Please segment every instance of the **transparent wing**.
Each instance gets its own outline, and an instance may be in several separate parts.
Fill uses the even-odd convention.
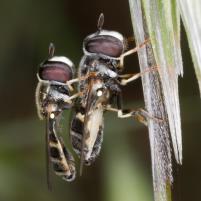
[[[49,114],[46,120],[46,129],[45,140],[46,146],[45,150],[46,154],[46,176],[48,189],[51,191],[52,189],[52,187],[50,179],[50,155],[49,144],[48,146],[49,142],[49,136],[52,129],[53,132],[53,123],[54,122],[50,121]]]
[[[89,114],[92,98],[92,93],[91,95],[93,80],[90,80],[89,83],[86,95],[86,102],[85,111],[84,124],[83,131],[82,144],[81,149],[80,166],[80,177],[82,174],[84,161],[85,155],[84,148],[85,150],[85,140],[87,136],[87,130],[86,126],[89,118]]]

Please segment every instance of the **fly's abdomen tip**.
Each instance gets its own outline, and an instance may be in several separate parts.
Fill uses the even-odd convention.
[[[69,174],[71,175],[65,175],[62,177],[65,181],[70,182],[74,181],[76,177],[76,171],[74,170]]]

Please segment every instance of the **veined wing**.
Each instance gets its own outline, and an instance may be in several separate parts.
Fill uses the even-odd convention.
[[[89,83],[87,91],[85,97],[86,101],[85,110],[84,123],[83,130],[82,143],[81,150],[80,165],[80,176],[82,175],[83,167],[85,156],[84,150],[85,148],[85,140],[87,136],[87,132],[86,123],[88,122],[89,116],[89,111],[91,98],[92,94],[91,95],[93,80],[90,80]]]
[[[49,120],[50,120],[49,115],[48,115],[46,119],[46,131],[45,138],[45,142],[46,150],[45,148],[46,158],[46,173],[47,185],[49,190],[52,190],[52,187],[50,179],[50,160],[49,155],[50,157],[49,148],[49,141],[50,131],[52,130],[52,126]]]
[[[80,170],[80,174],[82,174],[82,171],[84,162],[89,165],[98,155],[99,154],[103,138],[103,113],[104,109],[101,101],[97,95],[97,88],[98,90],[101,85],[102,87],[102,82],[99,80],[92,80],[94,79],[90,80],[85,99],[86,100],[85,109],[84,124],[83,129],[82,144],[81,155]]]

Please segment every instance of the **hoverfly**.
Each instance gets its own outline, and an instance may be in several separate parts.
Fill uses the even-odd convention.
[[[120,86],[125,85],[141,76],[144,72],[136,74],[120,75],[123,68],[123,63],[124,57],[133,53],[146,44],[147,41],[141,45],[126,52],[127,42],[119,32],[113,31],[109,31],[102,29],[104,21],[104,16],[102,13],[99,17],[97,26],[99,31],[89,35],[84,39],[83,48],[84,55],[81,60],[78,73],[78,78],[83,77],[87,79],[79,79],[78,91],[82,94],[77,98],[77,103],[76,111],[71,123],[71,129],[70,133],[72,145],[74,150],[80,157],[80,175],[82,172],[83,164],[90,165],[96,158],[99,155],[103,138],[104,119],[103,114],[106,110],[117,112],[119,118],[133,117],[145,124],[146,124],[146,118],[150,116],[146,111],[142,109],[131,111],[124,113],[122,109],[121,90]],[[117,107],[113,109],[110,105],[116,102]],[[146,72],[152,71],[154,69],[150,68]]]
[[[54,56],[55,46],[51,43],[49,46],[49,55],[47,59],[40,65],[37,76],[39,81],[36,90],[36,103],[39,119],[46,119],[46,141],[47,163],[47,171],[48,187],[49,185],[49,163],[52,162],[54,172],[65,180],[68,181],[73,181],[75,178],[76,172],[73,155],[65,148],[62,138],[57,137],[57,130],[59,123],[63,110],[68,109],[72,107],[72,99],[78,96],[76,94],[70,97],[70,87],[65,83],[72,79],[74,74],[74,66],[72,62],[67,58],[62,56]]]

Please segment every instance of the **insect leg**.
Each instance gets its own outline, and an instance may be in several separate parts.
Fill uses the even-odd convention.
[[[149,41],[150,43],[150,39],[145,40],[142,44],[141,44],[132,49],[127,51],[124,53],[119,57],[120,61],[120,68],[123,68],[124,64],[124,58],[127,56],[132,54],[136,52],[141,48],[145,46]]]
[[[142,123],[147,126],[148,123],[147,122],[148,119],[151,119],[155,121],[163,123],[161,122],[165,121],[159,118],[154,117],[145,110],[142,108],[141,108],[134,110],[122,110],[115,108],[113,108],[109,106],[107,106],[106,110],[114,112],[118,113],[117,114],[118,118],[128,118],[132,117],[136,120]]]
[[[74,99],[82,95],[82,92],[78,92],[80,93],[77,93],[69,97],[69,101],[70,100]]]
[[[79,82],[88,78],[90,76],[81,76],[83,77],[79,77],[68,81],[65,83],[69,88],[71,92],[72,91],[74,90],[72,86],[72,84],[77,83],[75,82]],[[92,75],[95,76],[97,75]]]
[[[147,114],[149,113],[144,110],[140,108],[139,109],[131,111],[127,110],[126,112],[122,110],[118,111],[118,118],[127,118],[132,117],[136,120],[142,123],[146,126],[147,126],[147,119],[152,118],[151,115]]]
[[[79,78],[75,78],[75,79],[70,80],[66,82],[66,85],[69,87],[70,91],[73,91],[74,89],[72,86],[73,83],[79,82]]]
[[[149,72],[150,72],[158,70],[158,67],[157,66],[153,66],[155,67],[147,68],[142,72],[134,74],[130,74],[120,75],[119,77],[121,78],[130,77],[126,79],[122,79],[120,82],[121,85],[127,85],[128,83],[133,81],[137,79],[143,75]]]
[[[146,117],[140,114],[141,109],[135,110],[126,110],[124,109],[123,111],[122,107],[123,103],[122,105],[122,95],[120,92],[117,96],[117,108],[119,109],[111,108],[109,109],[113,109],[111,111],[117,112],[118,118],[126,118],[133,117],[137,120],[146,125],[147,125]]]
[[[77,93],[65,99],[64,98],[64,102],[65,102],[71,105],[72,104],[72,100],[78,97],[83,93],[80,92],[78,93]]]
[[[47,80],[43,80],[40,78],[38,73],[36,74],[37,76],[38,81],[45,84],[48,84],[51,83]]]

